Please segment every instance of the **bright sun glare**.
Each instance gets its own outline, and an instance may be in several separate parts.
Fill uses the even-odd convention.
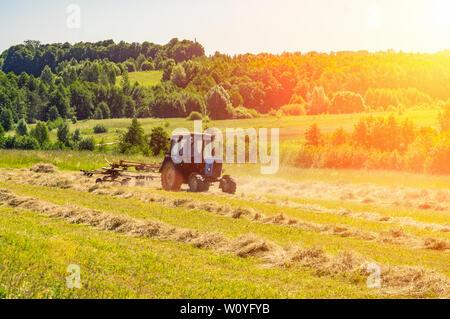
[[[438,0],[436,4],[435,11],[436,18],[436,22],[440,25],[450,26],[450,1],[448,0]]]

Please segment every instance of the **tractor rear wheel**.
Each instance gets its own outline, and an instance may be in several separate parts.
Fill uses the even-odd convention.
[[[223,192],[230,194],[235,194],[236,190],[236,183],[234,179],[231,176],[227,175],[226,175],[222,177],[222,178],[219,185],[219,188],[221,188]]]
[[[172,162],[167,162],[162,169],[161,176],[161,180],[163,189],[167,191],[179,191],[181,187],[182,183],[182,177],[181,175],[175,166]]]
[[[209,183],[205,181],[204,183],[203,181],[203,187],[202,191],[204,192],[208,192],[210,187],[210,183]]]

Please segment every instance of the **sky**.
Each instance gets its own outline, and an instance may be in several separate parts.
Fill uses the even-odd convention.
[[[450,0],[219,0],[33,0],[0,0],[0,52],[15,44],[28,40],[38,40],[43,43],[93,41],[112,39],[116,41],[139,42],[148,41],[165,45],[171,38],[197,40],[204,46],[207,54],[213,54],[217,51],[229,54],[270,52],[269,53],[322,51],[363,50],[375,51],[391,49],[408,52],[434,52],[450,48]]]

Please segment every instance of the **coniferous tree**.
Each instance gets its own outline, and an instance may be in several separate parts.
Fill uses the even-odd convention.
[[[0,114],[0,123],[5,131],[10,131],[8,130],[12,129],[14,123],[12,113],[10,109],[2,108]]]
[[[16,134],[20,136],[24,136],[28,134],[28,128],[26,123],[24,119],[21,119],[18,123],[16,129]]]

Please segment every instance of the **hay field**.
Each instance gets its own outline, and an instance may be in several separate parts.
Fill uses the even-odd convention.
[[[305,170],[302,178],[287,177],[283,168],[278,176],[252,179],[239,168],[230,168],[238,183],[238,192],[234,195],[223,194],[214,186],[209,193],[166,192],[161,189],[158,181],[136,185],[96,184],[94,179],[84,177],[73,167],[24,162],[14,168],[0,168],[0,254],[4,257],[0,272],[0,296],[8,298],[26,297],[81,298],[319,298],[450,298],[450,195],[448,178],[423,175],[406,175],[402,182],[401,173],[378,172],[376,177],[351,183],[354,172],[336,171],[339,180],[324,177],[312,170]],[[66,288],[67,267],[72,263],[81,267],[82,289]],[[370,288],[367,284],[373,274],[374,264],[380,271],[380,288]],[[73,154],[83,163],[89,162],[86,154]]]

